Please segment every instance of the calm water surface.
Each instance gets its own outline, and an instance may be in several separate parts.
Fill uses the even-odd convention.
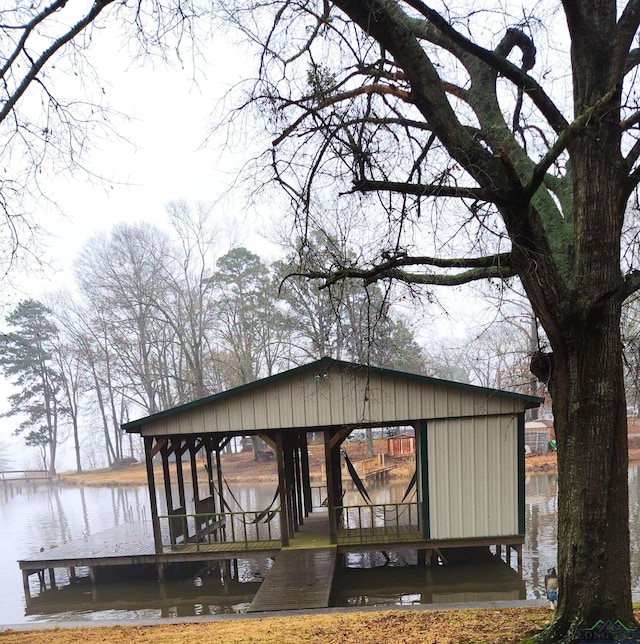
[[[236,568],[223,573],[216,565],[183,571],[186,577],[161,583],[154,580],[130,579],[93,587],[83,582],[68,585],[66,577],[56,570],[56,578],[62,589],[40,593],[32,575],[31,593],[36,596],[27,607],[17,560],[27,558],[45,549],[127,522],[149,519],[149,502],[146,488],[60,488],[16,486],[0,487],[0,576],[2,580],[1,625],[39,620],[134,619],[157,617],[244,612],[272,563],[270,559],[239,560]],[[381,553],[349,555],[334,584],[333,605],[388,605],[492,599],[536,598],[541,596],[544,574],[556,561],[556,542],[557,484],[554,476],[539,475],[526,478],[526,521],[528,533],[523,552],[523,574],[521,580],[504,566],[441,566],[428,569],[418,567],[414,551],[390,553],[388,562]],[[640,594],[640,470],[636,467],[630,469],[632,568],[632,585],[636,595]],[[231,486],[243,509],[266,507],[271,501],[276,485]],[[372,494],[374,503],[398,502],[404,492],[404,485],[391,485]],[[356,504],[361,502],[355,495],[347,503]]]

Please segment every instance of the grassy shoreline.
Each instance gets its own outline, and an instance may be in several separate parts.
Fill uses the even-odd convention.
[[[63,485],[80,486],[130,486],[147,485],[146,470],[144,465],[119,469],[105,468],[88,470],[78,473],[71,471],[59,473],[59,483]],[[253,482],[265,482],[278,481],[275,463],[254,462],[252,453],[222,455],[222,468],[225,478],[230,482],[241,483],[249,478]],[[546,453],[548,454],[527,456],[525,463],[525,474],[553,473],[557,472],[556,453]],[[411,457],[387,457],[389,463],[395,465],[389,476],[393,479],[408,480],[413,473],[414,463]],[[323,479],[321,446],[310,446],[310,464],[312,484],[319,485]],[[630,462],[640,463],[640,449],[630,450]],[[154,469],[157,482],[162,480],[162,467],[155,464]],[[203,467],[198,466],[200,480],[206,480],[206,473]],[[185,475],[190,472],[190,464],[184,463]]]
[[[68,644],[78,641],[141,644],[161,644],[212,641],[237,644],[282,642],[286,644],[326,643],[373,644],[385,643],[422,644],[434,642],[441,644],[477,642],[523,642],[544,628],[551,621],[552,613],[548,608],[524,607],[522,608],[443,610],[387,610],[325,614],[306,614],[298,616],[275,616],[194,623],[146,626],[129,625],[83,628],[53,628],[44,634],[42,630],[8,631],[0,632],[0,644],[39,644],[46,638],[47,644]]]

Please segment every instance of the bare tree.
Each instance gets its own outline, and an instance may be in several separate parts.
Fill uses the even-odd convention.
[[[301,234],[321,225],[324,212],[316,205],[332,199],[364,214],[370,234],[358,231],[356,263],[316,265],[301,273],[333,285],[344,279],[395,280],[422,288],[518,278],[549,341],[549,350],[536,351],[530,367],[551,391],[558,444],[559,480],[559,569],[561,594],[556,618],[545,634],[547,641],[572,641],[604,615],[635,627],[630,593],[626,411],[620,329],[622,303],[640,288],[640,271],[634,253],[621,254],[622,232],[628,205],[640,178],[640,121],[636,82],[639,53],[634,47],[640,23],[640,1],[537,3],[534,14],[524,5],[511,16],[504,4],[444,6],[441,12],[419,0],[329,0],[318,4],[285,0],[267,3],[238,1],[226,14],[260,45],[260,81],[250,99],[267,115],[274,141],[268,155],[273,176],[289,194]]]
[[[36,246],[41,239],[42,227],[36,216],[42,209],[42,200],[51,200],[46,181],[62,172],[81,173],[87,180],[101,182],[104,178],[87,164],[88,153],[99,140],[119,138],[118,120],[124,117],[108,103],[108,89],[99,77],[90,55],[90,48],[98,41],[110,38],[116,47],[124,43],[134,59],[156,54],[167,60],[174,53],[183,65],[188,61],[187,51],[194,62],[194,19],[211,9],[197,0],[141,0],[132,4],[115,0],[96,0],[82,3],[65,0],[5,0],[0,8],[0,157],[3,165],[0,177],[0,273],[6,276],[17,260],[30,258],[40,261]]]
[[[158,319],[156,303],[163,301],[166,296],[167,285],[163,278],[164,272],[172,270],[168,265],[173,257],[171,243],[167,235],[155,227],[145,224],[118,224],[109,235],[98,235],[88,242],[75,264],[76,275],[84,296],[99,305],[99,310],[105,317],[107,335],[119,370],[126,374],[129,389],[136,403],[149,414],[176,404],[175,390],[167,380],[176,372],[176,364],[173,360],[174,331]]]

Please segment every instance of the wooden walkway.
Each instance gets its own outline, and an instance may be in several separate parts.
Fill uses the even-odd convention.
[[[45,587],[45,571],[49,571],[50,588],[56,588],[54,568],[69,568],[71,578],[75,576],[75,568],[87,567],[92,581],[97,570],[120,566],[143,565],[156,565],[158,578],[163,578],[165,566],[183,562],[234,559],[243,554],[261,556],[276,556],[282,546],[280,541],[192,543],[179,546],[164,546],[162,553],[156,553],[154,549],[153,533],[150,522],[133,522],[122,524],[110,529],[48,549],[44,549],[29,558],[18,561],[23,577],[23,582],[26,598],[30,597],[29,575],[38,574],[41,588]]]
[[[329,607],[329,601],[335,569],[337,554],[336,547],[327,547],[323,548],[286,548],[281,551],[271,569],[267,574],[247,612],[256,612],[282,610],[325,608]]]

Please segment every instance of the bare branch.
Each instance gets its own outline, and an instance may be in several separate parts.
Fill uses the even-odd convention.
[[[49,60],[68,43],[73,40],[76,36],[94,21],[103,10],[116,0],[95,0],[91,8],[84,17],[60,37],[35,60],[24,76],[21,82],[8,98],[0,110],[0,123],[5,119]],[[54,3],[59,4],[62,8],[66,2]]]
[[[493,265],[473,267],[458,273],[452,274],[420,273],[407,272],[391,265],[396,264],[394,261],[381,264],[370,269],[344,268],[329,273],[322,271],[312,271],[289,274],[285,279],[292,277],[303,277],[311,279],[321,279],[324,283],[319,287],[323,289],[346,279],[361,279],[365,285],[381,280],[390,279],[410,284],[415,284],[437,286],[456,286],[481,280],[498,279],[505,279],[515,276],[516,272],[508,263],[504,265],[497,263]],[[472,260],[449,260],[452,266],[458,265],[463,266],[465,261],[470,264]],[[431,260],[428,265],[438,266],[435,262],[444,263],[448,260],[437,260],[433,258],[423,258]],[[491,258],[481,258],[483,260],[504,258],[508,259],[508,255],[498,255]],[[412,261],[410,265],[419,265],[420,262]],[[421,258],[410,258],[415,261]],[[482,263],[480,257],[477,262]]]
[[[355,190],[362,192],[367,192],[386,191],[410,195],[428,197],[444,197],[465,198],[495,203],[499,200],[499,195],[495,192],[483,188],[450,186],[438,184],[414,184],[401,182],[385,181],[376,181],[363,179],[355,181],[353,185]]]
[[[348,91],[333,95],[308,108],[306,112],[301,115],[276,138],[272,143],[276,147],[286,138],[309,116],[329,106],[363,95],[392,95],[406,102],[410,102],[410,96],[408,92],[404,90],[386,85],[368,85]],[[309,97],[300,101],[302,103],[311,100]]]
[[[440,14],[426,5],[420,0],[406,0],[408,4],[417,10],[442,33],[464,51],[469,53],[488,65],[522,89],[530,98],[557,133],[569,125],[564,116],[538,83],[523,70],[510,62],[502,53],[502,49],[495,52],[486,49],[474,43],[454,29]],[[510,32],[519,34],[517,38],[517,43],[523,50],[524,57],[531,56],[531,48],[535,56],[535,49],[532,44],[524,48],[523,42],[529,40],[527,36],[518,30],[512,29]],[[516,36],[514,35],[509,37],[514,40],[514,45]]]
[[[612,84],[616,82],[621,73],[627,73],[637,62],[631,62],[638,56],[629,50],[640,25],[640,0],[628,0],[617,25],[617,34],[613,42],[613,51],[611,75],[612,77]]]

